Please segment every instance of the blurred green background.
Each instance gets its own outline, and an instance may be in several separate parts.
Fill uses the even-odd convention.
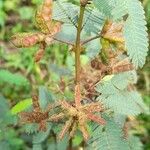
[[[20,101],[30,97],[32,88],[36,88],[40,85],[42,86],[46,84],[47,88],[51,84],[58,81],[59,75],[50,73],[50,64],[65,65],[69,66],[71,59],[67,54],[69,53],[67,45],[59,44],[54,44],[47,48],[46,53],[43,59],[40,64],[35,64],[33,59],[34,55],[38,48],[38,47],[17,49],[10,42],[10,36],[17,32],[28,32],[36,30],[33,19],[36,8],[41,1],[42,0],[0,0],[0,149],[7,150],[25,150],[31,149],[32,145],[31,141],[31,137],[23,133],[23,128],[22,128],[16,124],[16,118],[10,114],[10,108]],[[145,102],[150,108],[150,51],[148,56],[147,61],[143,69],[138,71],[138,81],[137,88],[142,94]],[[140,137],[144,145],[144,150],[150,150],[150,117],[147,115],[141,115],[137,117],[139,122],[135,130],[131,131]],[[145,9],[148,29],[148,32],[150,32],[150,0],[143,0],[142,2]]]

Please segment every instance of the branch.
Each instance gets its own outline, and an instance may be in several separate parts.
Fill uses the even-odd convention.
[[[95,37],[90,37],[90,38],[82,42],[81,45],[85,45],[85,44],[89,43],[89,42],[101,37],[100,33],[99,35],[93,36]]]
[[[60,39],[58,39],[55,37],[53,37],[54,40],[59,42],[64,43],[68,45],[73,45],[71,46],[75,45],[73,43],[68,41],[64,41]]]

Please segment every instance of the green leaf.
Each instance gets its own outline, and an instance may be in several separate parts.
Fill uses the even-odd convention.
[[[139,66],[139,67],[143,67],[143,66],[145,63],[146,58],[148,50],[148,36],[147,31],[146,24],[143,7],[142,8],[141,2],[140,2],[137,0],[126,0],[126,5],[128,10],[129,16],[125,24],[124,30],[125,42],[127,50],[129,56],[136,68]]]
[[[129,143],[130,150],[143,150],[143,145],[138,137],[134,136],[129,136],[128,140],[127,138],[128,145]]]
[[[54,143],[49,143],[48,145],[48,149],[46,150],[56,150],[56,144]]]
[[[123,20],[123,16],[128,15],[127,19],[125,22],[124,29],[123,34],[124,32],[125,44],[129,57],[132,61],[136,68],[141,67],[145,64],[145,62],[148,50],[148,36],[145,18],[144,12],[144,8],[142,6],[141,2],[138,0],[104,0],[102,1],[98,0],[94,0],[94,4],[97,9],[105,14],[106,18],[113,18],[114,21],[121,20]]]
[[[77,22],[78,15],[79,9],[80,8],[75,5],[71,3],[65,2],[64,0],[60,2],[58,1],[54,2],[53,14],[53,18],[54,20],[58,20],[65,23],[74,25],[75,26]]]
[[[1,95],[0,96],[0,118],[4,116],[5,114],[6,116],[6,114],[9,110],[9,105],[6,99]]]
[[[61,67],[55,64],[51,64],[50,67],[51,70],[61,77],[62,76],[71,76],[72,75],[71,71],[67,68],[63,67]]]
[[[19,102],[11,109],[11,113],[14,115],[25,110],[31,106],[32,104],[32,99],[30,98],[31,99],[27,99]]]
[[[125,15],[128,14],[127,20],[125,22],[124,31],[125,43],[129,57],[132,61],[136,68],[139,67],[143,67],[143,66],[145,63],[146,58],[148,50],[148,36],[145,18],[144,12],[144,8],[142,6],[141,2],[138,0],[119,0],[121,1],[116,0],[116,5],[113,10],[112,13],[113,17],[115,20],[120,19]]]
[[[102,0],[104,1],[98,0],[93,0],[95,7],[101,12],[108,18],[111,17],[111,11],[113,10],[113,6],[115,6],[115,0]]]
[[[114,121],[109,119],[110,120],[106,119],[107,123],[105,127],[101,126],[94,125],[93,128],[92,136],[90,140],[88,142],[88,150],[94,149],[95,150],[121,150],[119,149],[124,150],[129,150],[129,148],[128,144],[125,140],[124,138],[123,140],[123,134],[121,129]]]
[[[19,74],[15,74],[10,72],[11,71],[1,69],[0,72],[0,83],[6,83],[4,82],[11,84],[13,84],[19,86],[24,86],[29,85],[29,81],[23,76]]]
[[[33,144],[39,144],[46,140],[46,139],[49,135],[50,131],[51,128],[47,128],[49,129],[45,132],[40,132],[34,135],[33,138]]]
[[[74,43],[76,39],[76,29],[73,25],[69,24],[63,24],[61,28],[61,30],[58,34],[57,33],[55,37],[60,40],[72,43]]]
[[[27,124],[23,126],[24,129],[27,134],[32,134],[37,132],[39,127],[38,128],[38,124],[33,123],[31,124]]]
[[[114,21],[121,20],[122,20],[122,17],[128,14],[128,12],[126,6],[126,1],[124,0],[116,0],[116,4],[112,10],[112,14],[111,12]]]
[[[101,93],[99,97],[98,98],[99,101],[103,103],[105,107],[111,109],[115,114],[128,115],[136,115],[140,113],[147,112],[148,114],[148,109],[144,103],[140,94],[136,91],[129,91],[128,89],[128,85],[132,83],[134,81],[134,77],[133,80],[131,74],[128,72],[117,75],[116,75],[112,78],[109,79],[111,80],[102,80],[97,86],[97,90],[100,94]]]
[[[47,106],[48,104],[54,102],[54,98],[52,94],[53,93],[49,93],[51,92],[47,90],[49,89],[45,88],[47,87],[41,86],[39,88],[39,99],[40,107],[44,110]]]
[[[97,35],[99,33],[105,22],[105,16],[99,11],[95,8],[88,8],[90,9],[86,9],[84,14],[83,27],[84,30],[88,35],[92,35],[90,34],[92,33]]]
[[[62,140],[58,141],[57,146],[57,150],[66,150],[68,146],[69,140],[67,136],[65,136]]]
[[[97,39],[92,41],[87,45],[86,54],[90,59],[92,59],[100,53],[101,48],[100,39]]]
[[[40,144],[33,144],[33,146],[32,150],[43,150],[42,145]]]

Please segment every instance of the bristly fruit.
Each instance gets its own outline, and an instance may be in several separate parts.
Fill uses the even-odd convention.
[[[35,62],[39,62],[42,58],[44,54],[44,52],[46,48],[46,44],[50,45],[51,43],[52,45],[53,41],[54,41],[53,36],[59,32],[60,32],[62,23],[57,21],[52,20],[52,16],[53,0],[45,0],[38,10],[35,17],[36,25],[40,30],[40,32],[32,33],[18,33],[14,35],[11,37],[11,41],[15,46],[19,48],[28,47],[34,46],[36,44],[40,44],[40,45],[40,49],[38,51],[35,55],[34,60],[35,58]],[[41,46],[43,43],[44,43],[44,46]]]
[[[25,47],[29,47],[34,46],[34,45],[39,43],[45,40],[45,35],[41,33],[18,33],[16,34],[11,37],[11,41],[16,47],[20,48]]]

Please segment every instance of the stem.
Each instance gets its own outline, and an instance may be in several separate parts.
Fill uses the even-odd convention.
[[[68,150],[72,150],[73,146],[72,148],[72,137],[69,141],[69,145]]]
[[[80,13],[78,23],[77,31],[77,35],[75,47],[75,70],[76,74],[75,81],[76,85],[79,84],[80,80],[80,75],[81,67],[80,64],[81,66],[80,61],[80,49],[81,41],[80,37],[81,39],[81,35],[83,20],[85,8],[85,6],[80,6]]]

